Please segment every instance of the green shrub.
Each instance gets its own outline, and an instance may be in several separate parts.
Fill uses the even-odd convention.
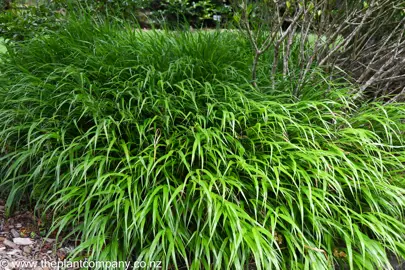
[[[0,13],[0,36],[10,40],[19,41],[41,35],[45,35],[51,31],[59,28],[64,20],[65,13],[59,10],[51,8],[45,5],[40,5],[39,7],[31,6],[24,8],[8,10]]]
[[[254,89],[248,80],[250,63],[250,43],[236,33],[119,30],[111,23],[94,24],[78,20],[69,24],[66,29],[48,37],[40,37],[18,45],[4,58],[0,70],[0,145],[3,152],[0,159],[1,190],[8,195],[7,208],[13,207],[24,193],[29,193],[39,208],[54,214],[54,227],[82,240],[75,256],[80,257],[83,250],[93,260],[161,260],[165,269],[187,266],[193,269],[238,269],[254,263],[259,269],[326,269],[338,264],[346,264],[352,269],[389,269],[387,252],[405,258],[404,226],[404,104],[384,106],[376,103],[357,106],[350,101],[349,86],[326,80],[320,73],[308,83],[299,100],[292,97],[293,81],[278,76],[275,90],[265,85],[270,85],[266,70],[272,63],[264,60],[259,73],[261,85]]]

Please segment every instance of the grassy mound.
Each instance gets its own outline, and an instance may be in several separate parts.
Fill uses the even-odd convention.
[[[72,22],[62,32],[20,44],[5,58],[0,70],[0,104],[1,188],[8,196],[7,206],[12,207],[25,192],[29,192],[39,207],[55,214],[54,226],[81,239],[76,255],[83,251],[93,259],[162,261],[164,268],[220,269],[245,267],[253,263],[260,269],[326,269],[338,264],[347,264],[353,269],[389,268],[388,251],[405,258],[404,223],[404,106],[399,104],[382,107],[377,103],[357,106],[351,102],[345,86],[314,76],[298,100],[292,97],[293,82],[279,77],[275,89],[269,89],[265,63],[260,69],[261,90],[252,88],[248,80],[251,61],[249,43],[236,33],[194,32],[119,31],[112,23],[98,25],[87,22]]]

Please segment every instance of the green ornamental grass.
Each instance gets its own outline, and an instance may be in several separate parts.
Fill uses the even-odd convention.
[[[2,53],[6,53],[7,51],[5,44],[5,40],[4,39],[0,37],[0,54]]]
[[[39,37],[10,48],[0,68],[0,166],[1,188],[8,197],[7,206],[11,210],[25,193],[30,194],[37,207],[53,215],[53,227],[67,238],[75,237],[81,242],[73,255],[77,260],[84,256],[94,260],[127,260],[162,261],[163,269],[246,269],[250,266],[260,269],[331,269],[340,265],[355,269],[390,269],[389,259],[390,253],[405,259],[404,191],[404,149],[405,107],[402,103],[383,106],[379,103],[355,104],[350,100],[351,85],[326,79],[321,72],[315,71],[297,97],[293,96],[294,79],[278,77],[273,90],[268,74],[272,57],[270,52],[261,59],[258,89],[252,87],[249,79],[252,60],[249,42],[241,34],[225,32],[140,31],[107,22],[95,23],[83,19],[70,22],[65,29],[45,37]]]

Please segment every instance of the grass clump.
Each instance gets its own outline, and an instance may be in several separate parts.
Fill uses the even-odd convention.
[[[7,206],[12,207],[24,193],[30,193],[37,206],[54,214],[54,227],[82,240],[74,255],[78,258],[85,252],[91,259],[163,261],[163,268],[219,269],[232,268],[240,269],[254,263],[259,269],[327,269],[339,264],[349,265],[351,269],[389,269],[388,253],[405,258],[404,226],[404,106],[399,103],[382,107],[379,103],[357,106],[351,102],[347,86],[313,76],[298,100],[292,96],[293,83],[279,77],[275,89],[262,87],[269,83],[265,63],[260,71],[262,90],[253,89],[248,79],[251,61],[248,42],[236,33],[139,31],[117,29],[112,23],[70,22],[65,30],[20,44],[9,53],[0,69],[0,106],[1,186],[8,196]]]
[[[6,53],[7,51],[5,44],[5,40],[4,39],[0,37],[0,54],[2,53]]]

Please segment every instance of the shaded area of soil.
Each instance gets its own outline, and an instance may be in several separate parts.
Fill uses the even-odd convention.
[[[74,246],[58,246],[55,238],[49,238],[45,237],[48,233],[45,229],[41,227],[41,221],[35,218],[31,211],[18,211],[8,218],[5,217],[5,211],[4,202],[0,200],[0,270],[10,270],[14,269],[23,270],[27,269],[44,270],[48,270],[57,269],[57,267],[53,267],[57,262],[65,259]]]

